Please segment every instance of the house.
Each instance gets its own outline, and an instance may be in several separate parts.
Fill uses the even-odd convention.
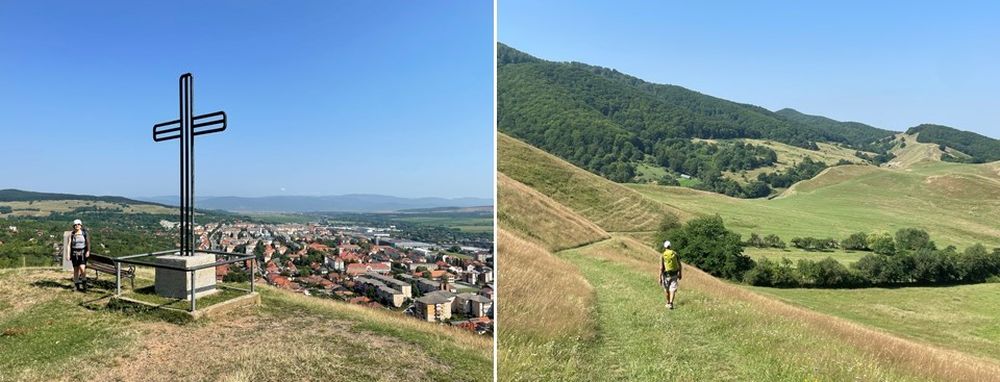
[[[365,277],[379,281],[394,289],[398,290],[407,298],[412,298],[412,287],[409,283],[389,277],[384,275],[372,272],[370,272],[365,274]]]
[[[324,262],[327,267],[329,267],[335,271],[345,271],[345,264],[344,260],[340,257],[334,257],[332,258],[328,256],[324,258]]]
[[[416,262],[408,264],[408,268],[411,272],[417,270],[417,268],[421,267],[425,267],[428,271],[433,271],[438,269],[437,265],[432,263],[419,262]]]
[[[439,294],[428,294],[415,300],[413,314],[417,317],[428,322],[443,321],[450,319],[452,310],[451,305],[451,301],[446,297]]]
[[[481,317],[486,316],[492,307],[493,303],[490,299],[484,296],[472,293],[462,293],[455,296],[452,307],[454,313],[457,313],[474,317]]]
[[[351,276],[355,276],[370,272],[373,272],[383,274],[388,274],[391,269],[390,263],[380,262],[378,263],[357,263],[347,264],[346,269],[346,273]]]
[[[362,293],[375,295],[380,300],[392,305],[394,307],[401,307],[406,298],[401,291],[391,288],[381,281],[372,278],[364,277],[357,277],[355,280],[355,289]]]

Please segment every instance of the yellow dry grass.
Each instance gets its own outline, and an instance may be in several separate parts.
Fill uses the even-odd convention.
[[[498,206],[497,215],[501,225],[511,231],[515,231],[520,235],[536,243],[541,243],[548,251],[557,251],[608,238],[609,234],[593,223],[548,197],[501,173],[498,173]]]
[[[503,302],[498,305],[498,326],[501,332],[516,333],[546,339],[589,336],[588,310],[593,300],[593,289],[574,266],[556,257],[541,245],[527,241],[501,226],[498,237],[498,247],[500,262],[498,269],[499,296]]]
[[[93,207],[129,213],[173,214],[175,210],[165,207],[147,204],[126,204],[124,208],[122,204],[103,202],[105,201],[68,200],[44,200],[31,202],[23,201],[0,202],[0,206],[9,206],[13,211],[7,214],[0,213],[0,218],[5,217],[41,217],[48,216],[53,213],[62,213],[69,212],[82,207]]]
[[[498,171],[547,196],[576,212],[607,231],[648,231],[655,230],[664,217],[671,214],[682,220],[688,219],[691,215],[666,203],[659,203],[648,199],[641,194],[622,185],[612,182],[577,167],[557,157],[504,134],[498,132]]]

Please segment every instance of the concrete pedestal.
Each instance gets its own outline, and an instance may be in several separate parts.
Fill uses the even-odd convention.
[[[158,295],[166,297],[185,299],[190,298],[191,286],[191,274],[194,278],[196,299],[219,291],[215,288],[216,278],[215,268],[211,267],[193,272],[178,271],[160,268],[156,268],[155,277],[155,290]],[[215,255],[209,254],[196,254],[192,256],[171,255],[158,257],[157,262],[164,264],[181,267],[190,267],[215,262]]]

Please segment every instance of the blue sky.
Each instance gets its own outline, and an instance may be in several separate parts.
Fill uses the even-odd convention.
[[[154,143],[151,138],[152,124],[178,118],[178,76],[186,71],[194,74],[195,112],[227,111],[228,131],[195,138],[197,196],[327,195],[353,193],[374,193],[400,196],[493,197],[493,7],[489,1],[355,1],[91,2],[1,1],[0,12],[0,187],[40,191],[133,196],[178,195],[178,141]]]
[[[540,58],[557,61],[575,61],[610,67],[652,82],[675,84],[714,96],[776,110],[787,107],[840,120],[851,120],[899,131],[923,123],[938,123],[1000,139],[1000,5],[983,2],[756,1],[748,2],[688,1],[602,1],[598,2],[502,0],[498,3],[498,40]]]

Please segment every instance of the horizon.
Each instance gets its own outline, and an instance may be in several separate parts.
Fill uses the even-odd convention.
[[[150,136],[153,124],[178,118],[178,75],[189,71],[195,76],[195,114],[224,110],[228,117],[228,130],[195,139],[195,195],[269,196],[275,195],[372,193],[416,197],[435,195],[446,198],[493,195],[492,5],[477,2],[429,5],[401,2],[362,4],[314,2],[290,4],[258,3],[135,3],[123,1],[67,3],[37,2],[0,3],[0,47],[6,54],[0,65],[0,112],[6,116],[2,126],[9,160],[0,162],[0,187],[91,195],[158,195],[179,193],[178,142],[154,143]]]
[[[614,69],[651,83],[675,85],[728,101],[759,106],[772,111],[788,108],[845,122],[857,122],[900,133],[920,124],[938,124],[1000,140],[1000,103],[993,95],[1000,87],[1000,78],[991,69],[1000,64],[1000,28],[993,22],[1000,14],[1000,5],[986,3],[962,8],[939,4],[908,3],[906,7],[868,3],[805,4],[774,1],[763,4],[636,2],[627,7],[603,3],[531,2],[512,0],[498,3],[498,42],[542,59],[559,62],[579,62]],[[610,23],[619,27],[612,29],[595,27]],[[629,19],[629,24],[613,23],[618,19]]]

